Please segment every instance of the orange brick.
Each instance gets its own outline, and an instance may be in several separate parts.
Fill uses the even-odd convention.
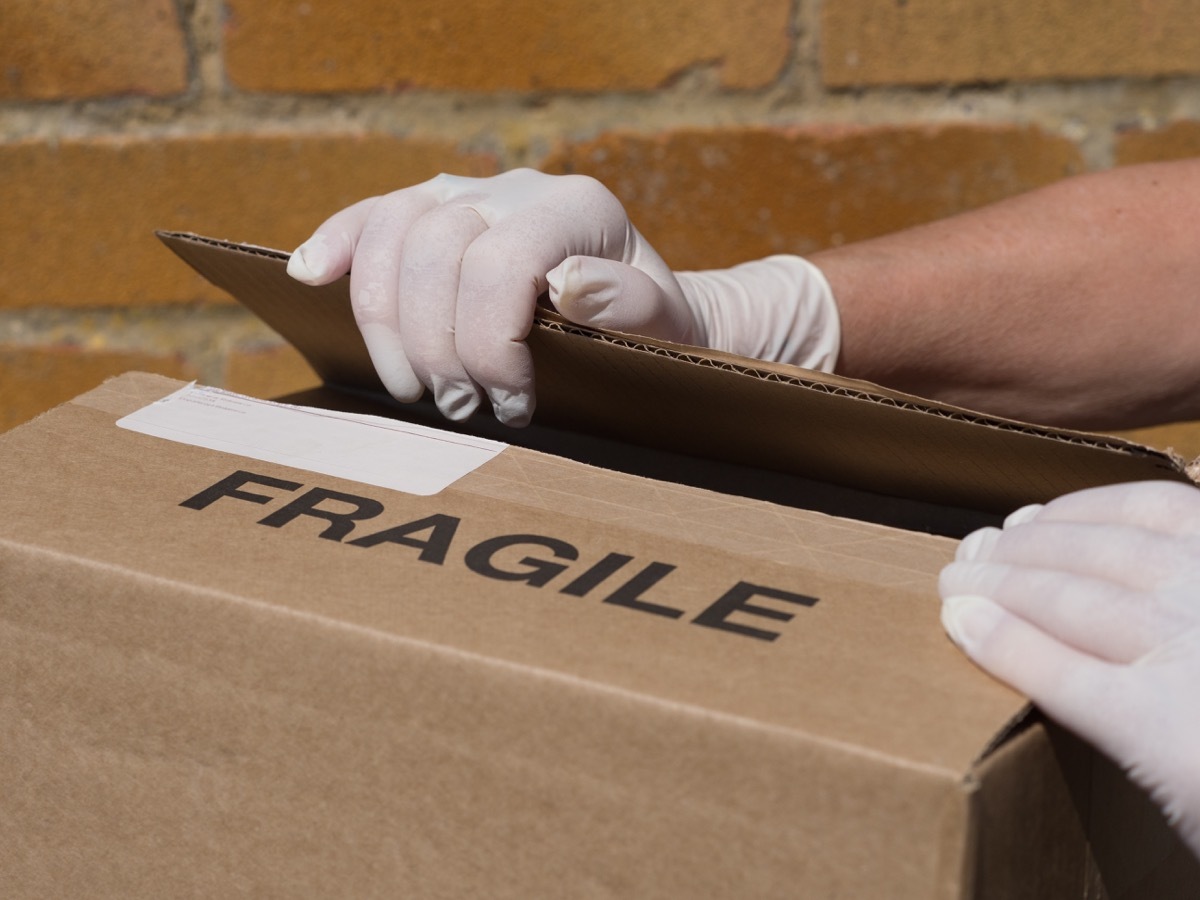
[[[93,0],[4,0],[0,24],[0,39],[5,51],[0,83],[0,98],[34,100],[72,99],[127,94],[163,96],[181,93],[187,87],[188,55],[176,5],[172,0],[125,0],[121,2],[97,2]]]
[[[0,345],[0,396],[5,399],[0,405],[0,431],[13,427],[99,384],[107,378],[132,370],[146,371],[183,379],[196,378],[195,371],[178,357],[121,351],[85,351],[68,347],[28,347],[13,345]]]
[[[1160,129],[1150,130],[1133,129],[1118,134],[1116,148],[1116,159],[1119,164],[1126,164],[1183,159],[1200,156],[1200,120],[1175,122]]]
[[[867,238],[976,207],[1052,181],[1083,168],[1074,144],[1031,128],[946,126],[934,128],[682,130],[654,136],[609,133],[589,143],[563,147],[544,163],[546,170],[590,174],[605,182],[625,204],[636,226],[676,268],[717,267],[777,252],[807,254],[819,248]]]
[[[300,354],[289,345],[283,344],[277,346],[235,351],[228,358],[225,379],[225,387],[230,390],[260,398],[270,399],[320,385],[321,380]]]
[[[222,297],[162,247],[152,233],[155,229],[187,230],[291,250],[328,215],[359,199],[426,179],[444,169],[465,174],[488,174],[496,170],[493,158],[461,153],[447,143],[378,136],[228,136],[201,138],[145,139],[107,139],[53,144],[29,141],[0,147],[0,232],[5,258],[21,262],[0,267],[0,308],[41,305],[91,307],[218,299]]]
[[[759,87],[774,80],[788,57],[790,0],[627,0],[615,4],[573,0],[548,5],[532,0],[465,0],[453,4],[438,0],[305,0],[230,0],[225,42],[229,77],[235,85],[251,90],[313,92],[388,90],[411,87],[474,90],[634,90],[658,87],[692,67],[713,65],[723,86],[736,88]]]
[[[1200,31],[1195,0],[1146,0],[1097,4],[1092,0],[904,0],[883,3],[870,0],[839,0],[822,4],[821,65],[825,82],[831,86],[991,82],[1011,80],[1084,79],[1124,76],[1145,77],[1200,72]]]

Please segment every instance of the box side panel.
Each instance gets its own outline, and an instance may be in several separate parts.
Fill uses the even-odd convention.
[[[953,551],[950,542],[591,469],[513,447],[439,495],[418,496],[151,437],[113,426],[112,412],[94,404],[131,401],[134,385],[121,380],[0,441],[0,479],[13,487],[0,493],[0,539],[260,602],[294,612],[493,658],[782,729],[800,731],[957,775],[965,770],[991,735],[1025,702],[965,661],[938,628],[934,573]]]
[[[1191,900],[1200,896],[1200,864],[1166,821],[1161,811],[1147,793],[1131,782],[1124,772],[1102,753],[1091,751],[1087,783],[1071,782],[1077,808],[1087,809],[1092,883],[1098,885],[1094,896],[1114,900]],[[1055,750],[1064,766],[1069,763],[1080,741],[1051,723],[1048,728]]]
[[[1089,864],[1085,825],[1087,810],[1077,808],[1069,777],[1086,784],[1090,767],[1087,749],[1080,744],[1055,746],[1041,721],[1035,721],[988,757],[975,772],[978,785],[975,795],[977,847],[973,897],[979,900],[1062,900],[1079,897],[1098,900],[1105,896],[1085,892]]]
[[[684,707],[335,623],[8,544],[0,545],[0,793],[0,894],[8,898],[64,896],[643,897],[927,897],[935,895],[946,864],[936,853],[957,786],[943,775]]]
[[[948,799],[940,837],[939,874],[937,889],[931,896],[941,900],[972,900],[974,887],[973,878],[977,866],[976,853],[979,842],[975,832],[979,824],[974,812],[974,796],[976,784],[962,784],[953,797]]]
[[[1086,900],[1179,900],[1200,897],[1200,865],[1181,842],[1152,800],[1107,758],[1055,723],[1038,719],[980,766],[977,802],[979,845],[974,887],[978,898],[1082,898]]]

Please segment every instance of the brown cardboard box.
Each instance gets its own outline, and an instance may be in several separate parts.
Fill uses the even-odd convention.
[[[940,633],[934,579],[953,541],[632,476],[512,446],[436,495],[418,496],[134,433],[113,423],[180,386],[158,376],[126,375],[0,438],[0,734],[0,894],[6,897],[338,896],[487,897],[1193,897],[1199,883],[1187,857],[1143,798],[1088,749],[1030,716],[1021,699],[974,669]]]
[[[318,444],[360,447],[337,428],[382,430],[309,412],[308,443],[283,465],[227,441],[224,452],[118,427],[117,421],[180,405],[259,423],[252,401],[206,393],[162,402],[182,385],[156,376],[128,374],[0,438],[0,897],[278,896],[441,897],[1183,898],[1200,896],[1200,872],[1149,801],[1101,756],[1030,712],[1023,699],[976,670],[942,635],[934,580],[955,547],[951,539],[581,462],[517,445],[501,449],[431,493],[410,492],[331,472]],[[627,456],[749,493],[789,495],[861,511],[875,503],[950,532],[1067,480],[1137,470],[1184,477],[1173,461],[1121,442],[963,418],[845,384],[845,394],[689,359],[686,353],[566,334],[649,370],[651,382],[724,371],[713,392],[767,389],[774,404],[799,393],[826,429],[872,430],[877,409],[910,465],[928,432],[1009,461],[966,477],[925,464],[914,474],[885,461],[885,476],[863,486],[869,453],[842,465],[812,450],[807,462],[830,466],[847,492],[826,494],[802,478],[673,456],[667,440]],[[546,442],[616,460],[623,442],[547,430]],[[429,456],[382,467],[382,474],[423,475]],[[421,432],[422,453],[441,441],[447,458],[459,435]],[[923,503],[923,488],[958,509]],[[881,487],[908,499],[893,507]]]

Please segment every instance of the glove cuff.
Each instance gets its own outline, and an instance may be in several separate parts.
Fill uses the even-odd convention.
[[[703,331],[706,346],[736,354],[828,372],[834,371],[840,350],[841,336],[840,317],[830,284],[819,268],[801,256],[777,255],[720,270],[675,273]]]

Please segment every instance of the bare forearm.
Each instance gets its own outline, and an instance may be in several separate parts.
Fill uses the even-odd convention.
[[[1200,159],[1126,168],[1070,179],[971,213],[812,256],[832,284],[841,311],[843,338],[839,372],[979,410],[1040,422],[1087,428],[1117,428],[1200,415]]]

